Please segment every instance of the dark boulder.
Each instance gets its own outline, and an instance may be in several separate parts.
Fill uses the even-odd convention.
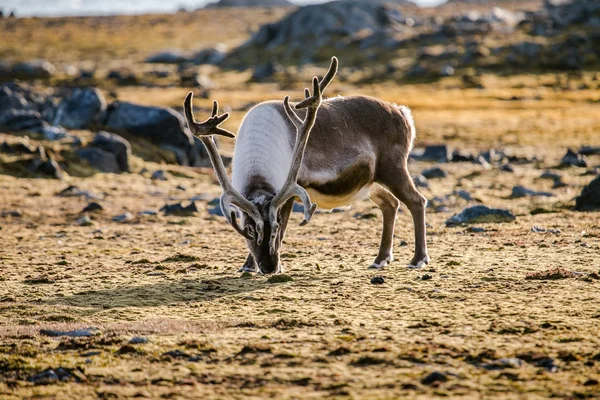
[[[191,58],[191,62],[196,65],[218,65],[222,63],[225,58],[227,54],[227,46],[221,43],[219,43],[213,47],[204,49],[194,54]]]
[[[70,95],[64,98],[58,107],[53,125],[59,125],[69,129],[90,129],[102,119],[102,115],[106,109],[106,102],[103,96],[97,88],[85,88],[81,89],[77,88]]]
[[[39,112],[31,109],[12,109],[0,114],[0,129],[11,131],[41,130],[46,123]]]
[[[172,109],[168,108],[145,106],[124,102],[115,102],[108,106],[106,118],[103,125],[106,130],[118,133],[125,133],[148,140],[165,148],[172,151],[176,154],[179,164],[195,166],[199,162],[199,158],[193,137],[187,128],[186,123],[182,116]]]
[[[449,174],[444,170],[439,167],[433,167],[422,171],[422,175],[426,178],[429,179],[437,179],[446,178]]]
[[[11,72],[12,76],[17,78],[24,79],[45,79],[49,78],[55,74],[56,70],[55,66],[48,61],[44,60],[30,60],[32,61],[21,62],[14,65]]]
[[[445,222],[448,227],[471,223],[489,223],[512,222],[517,218],[509,211],[504,209],[492,209],[482,205],[477,205],[465,209],[460,213],[453,216]]]
[[[579,197],[576,198],[576,204],[575,209],[579,211],[596,211],[600,210],[600,176],[592,181],[589,185],[584,188]]]
[[[179,50],[166,50],[152,55],[146,58],[144,62],[149,63],[175,64],[179,64],[190,61],[188,60],[190,59]]]
[[[586,157],[578,153],[577,153],[570,149],[569,148],[567,152],[562,159],[560,165],[562,167],[569,167],[573,166],[578,167],[587,167],[587,162]]]
[[[450,152],[448,146],[444,145],[432,145],[426,147],[424,153],[417,158],[423,161],[446,162],[451,159]]]
[[[117,173],[121,172],[115,154],[109,152],[95,147],[86,147],[75,152],[80,158],[85,160],[89,163],[91,167],[105,173]]]
[[[107,152],[114,154],[116,158],[120,172],[129,172],[129,158],[131,154],[131,147],[129,142],[121,136],[103,131],[99,131],[96,135],[91,143],[91,147],[99,148]]]

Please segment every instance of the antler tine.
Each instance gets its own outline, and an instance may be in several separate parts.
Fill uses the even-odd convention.
[[[193,100],[193,92],[190,91],[187,96],[184,103],[184,112],[190,129],[194,135],[198,137],[205,136],[219,135],[231,138],[235,138],[235,135],[231,132],[225,129],[218,127],[229,118],[228,112],[218,117],[218,104],[215,100],[213,103],[212,113],[212,117],[201,123],[198,123],[193,116],[192,104]]]
[[[287,96],[284,99],[284,109],[289,120],[293,123],[297,130],[300,128],[303,122],[303,121],[291,107],[289,103],[290,98],[291,97]]]
[[[338,63],[337,58],[333,57],[330,68],[327,73],[321,81],[316,77],[313,78],[313,94],[307,89],[305,89],[305,99],[301,102],[295,105],[296,109],[307,108],[306,118],[302,121],[295,112],[290,108],[288,95],[284,100],[284,109],[288,117],[296,127],[297,131],[296,141],[294,146],[291,165],[286,181],[281,189],[272,200],[269,211],[269,216],[271,227],[270,249],[272,254],[275,252],[279,226],[277,221],[279,209],[291,198],[298,197],[302,202],[304,210],[304,219],[300,225],[304,225],[309,222],[316,208],[316,204],[312,203],[306,190],[299,185],[297,181],[309,135],[315,123],[318,109],[322,102],[322,94],[336,74]]]
[[[216,176],[223,191],[220,201],[221,208],[225,216],[228,223],[233,226],[235,230],[248,238],[246,231],[240,227],[235,217],[235,213],[231,209],[232,205],[245,212],[255,221],[257,235],[256,236],[257,243],[261,244],[263,237],[264,223],[257,207],[241,195],[233,186],[227,175],[223,162],[215,143],[213,135],[217,134],[229,137],[236,137],[233,133],[217,127],[230,116],[226,114],[218,117],[218,102],[214,101],[212,109],[212,117],[203,123],[197,123],[194,118],[192,106],[193,94],[191,91],[186,98],[184,104],[184,110],[189,128],[203,143],[207,151]]]

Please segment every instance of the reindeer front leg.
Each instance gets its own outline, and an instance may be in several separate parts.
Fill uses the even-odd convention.
[[[241,268],[237,271],[240,273],[248,272],[249,273],[254,273],[258,272],[258,267],[256,263],[252,254],[249,254],[245,262]]]

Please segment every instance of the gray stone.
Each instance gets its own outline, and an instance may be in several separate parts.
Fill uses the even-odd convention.
[[[57,109],[55,118],[52,124],[62,126],[68,129],[90,129],[103,119],[103,115],[106,109],[106,101],[98,89],[92,88],[78,89],[74,90],[71,94],[63,99]]]
[[[286,0],[220,0],[214,3],[210,3],[205,6],[205,8],[218,8],[241,7],[270,7],[293,6],[293,4]]]
[[[76,151],[77,156],[87,161],[91,167],[105,173],[117,173],[121,172],[117,158],[114,154],[96,147],[87,147]]]
[[[424,188],[428,188],[429,187],[429,183],[426,178],[422,175],[420,174],[416,174],[418,175],[413,175],[412,178],[415,185],[415,186]]]
[[[49,78],[55,74],[56,70],[55,66],[47,60],[31,60],[29,61],[21,62],[14,65],[11,72],[13,76],[23,79],[45,79]]]
[[[254,71],[252,75],[251,80],[257,82],[263,82],[271,80],[278,74],[283,73],[283,68],[276,59],[271,59],[270,61],[262,65],[257,67]]]
[[[569,148],[567,152],[561,161],[560,166],[565,167],[569,167],[573,166],[578,167],[587,167],[587,162],[586,157],[578,153],[577,153],[570,149]]]
[[[477,205],[465,209],[460,213],[453,216],[446,221],[446,225],[450,227],[464,224],[477,223],[494,223],[513,222],[516,218],[510,211],[503,209],[494,209],[481,205]]]
[[[424,385],[430,385],[428,386],[434,385],[448,381],[448,378],[446,374],[439,372],[435,371],[425,376],[420,382]]]
[[[91,144],[92,147],[98,148],[110,153],[114,154],[119,168],[119,172],[129,172],[129,158],[131,154],[131,147],[129,142],[121,136],[111,133],[100,131],[95,136]]]
[[[129,212],[125,212],[124,214],[118,215],[113,217],[112,220],[116,222],[126,222],[130,221],[134,219],[134,216]]]
[[[579,154],[587,156],[592,155],[600,155],[600,146],[582,146],[579,151]]]
[[[87,328],[85,329],[79,329],[68,331],[64,331],[44,329],[40,329],[40,334],[43,335],[53,337],[90,337],[95,335],[99,332],[97,328]]]
[[[143,62],[150,63],[175,64],[179,64],[190,61],[188,57],[179,50],[166,50],[154,54],[146,58]]]
[[[181,203],[166,205],[159,210],[164,213],[165,216],[173,215],[174,216],[191,216],[199,212],[196,205],[193,201],[188,205],[184,207]]]
[[[600,176],[592,181],[589,185],[584,188],[581,193],[576,199],[576,204],[575,209],[578,211],[600,211]]]
[[[131,344],[145,344],[149,342],[147,338],[145,337],[134,337],[129,340],[130,345]]]
[[[75,222],[76,225],[81,226],[91,226],[93,223],[89,216],[86,215],[77,219]]]
[[[196,53],[191,57],[191,61],[196,65],[218,65],[222,63],[226,56],[228,50],[226,44],[220,43],[213,47],[204,49]]]
[[[167,171],[161,170],[157,170],[152,173],[151,178],[153,180],[167,181],[168,179],[166,172]]]
[[[513,187],[512,192],[510,197],[512,198],[535,197],[550,197],[555,196],[551,193],[547,192],[539,192],[528,189],[522,186],[517,186]]]
[[[426,147],[424,153],[417,158],[424,161],[447,162],[451,158],[449,148],[445,145],[431,145]]]
[[[439,179],[448,177],[448,173],[444,170],[439,167],[433,167],[422,171],[422,174],[425,178],[430,179]]]
[[[116,102],[108,105],[107,117],[104,123],[104,128],[109,131],[117,133],[127,133],[145,139],[162,146],[172,146],[175,150],[180,149],[183,157],[178,158],[179,164],[195,166],[200,161],[198,155],[193,137],[187,128],[184,117],[172,109],[168,108],[145,106],[124,102]]]

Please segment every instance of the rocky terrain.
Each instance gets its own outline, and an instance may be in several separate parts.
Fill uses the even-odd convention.
[[[600,349],[598,338],[600,271],[600,89],[597,46],[597,1],[496,2],[495,6],[456,2],[434,9],[354,1],[296,8],[239,8],[232,23],[230,9],[210,9],[164,16],[34,19],[0,19],[0,107],[0,367],[0,398],[438,398],[596,398],[600,390]],[[369,95],[411,107],[419,132],[408,166],[418,187],[429,201],[427,217],[431,264],[423,270],[406,270],[413,244],[413,226],[404,206],[397,215],[394,263],[380,271],[367,270],[377,252],[381,220],[379,210],[367,199],[344,209],[319,210],[309,225],[298,227],[302,214],[294,212],[282,256],[286,274],[269,277],[236,273],[247,255],[243,240],[226,224],[217,201],[220,191],[203,149],[186,128],[180,110],[188,90],[196,92],[197,119],[206,119],[214,98],[232,115],[225,126],[234,132],[251,106],[266,99],[299,98],[310,77],[323,72],[330,54],[339,54],[341,68],[330,95]],[[218,143],[227,164],[231,159],[234,141],[225,138]]]

